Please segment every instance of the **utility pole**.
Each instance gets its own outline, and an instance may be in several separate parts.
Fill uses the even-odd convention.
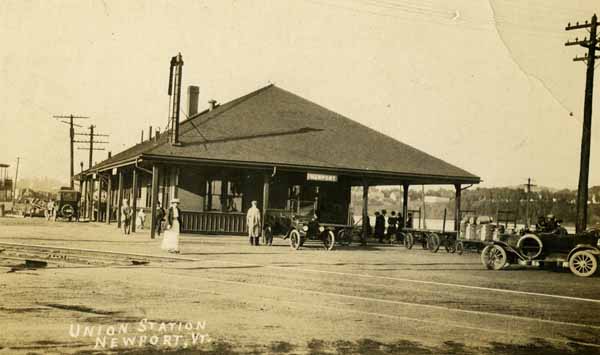
[[[83,126],[74,123],[73,119],[89,119],[89,117],[83,116],[76,116],[71,114],[69,115],[56,115],[52,117],[59,119],[69,119],[69,121],[60,120],[60,122],[70,125],[69,136],[70,134],[70,188],[73,189],[74,187],[74,137],[75,135],[74,126],[81,127]]]
[[[588,53],[583,57],[575,57],[572,61],[584,61],[587,65],[586,82],[584,106],[584,115],[580,163],[580,172],[578,188],[577,201],[576,233],[584,232],[587,227],[587,214],[589,166],[591,139],[592,105],[593,101],[593,90],[595,59],[600,59],[600,56],[596,56],[595,52],[600,49],[598,46],[597,30],[598,24],[596,13],[591,17],[591,22],[585,21],[584,25],[578,22],[574,25],[568,24],[565,30],[567,31],[579,29],[589,29],[590,37],[580,40],[576,37],[575,41],[566,42],[565,46],[579,45],[588,49]]]
[[[94,139],[97,137],[110,137],[106,134],[101,134],[95,133],[96,125],[91,125],[88,127],[91,133],[75,133],[75,135],[80,136],[87,136],[90,140],[76,140],[72,142],[76,143],[80,143],[89,144],[89,147],[85,148],[81,147],[78,147],[78,150],[89,150],[89,156],[88,169],[92,167],[93,161],[93,151],[98,150],[105,150],[105,148],[95,148],[93,144],[107,144],[109,141],[99,141]]]
[[[20,157],[17,157],[17,162],[16,167],[15,178],[13,186],[13,192],[12,196],[13,202],[13,206],[16,199],[16,193],[18,174],[19,169]]]
[[[526,205],[526,230],[527,228],[528,230],[531,225],[530,212],[529,213],[530,207],[529,209],[530,204],[531,196],[530,198],[531,191],[531,187],[535,187],[537,185],[532,184],[532,179],[528,177],[528,181],[526,185],[527,189],[527,193],[526,198],[527,198]]]

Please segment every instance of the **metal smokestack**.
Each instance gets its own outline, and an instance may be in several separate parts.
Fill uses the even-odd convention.
[[[171,97],[171,104],[170,117],[171,131],[170,140],[171,144],[176,146],[181,144],[179,140],[180,107],[182,68],[184,63],[182,59],[181,52],[176,56],[171,58],[170,67],[169,89],[168,92]]]

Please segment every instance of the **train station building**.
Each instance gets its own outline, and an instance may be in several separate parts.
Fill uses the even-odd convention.
[[[83,217],[108,223],[120,222],[120,207],[123,200],[128,198],[135,210],[143,208],[150,217],[158,202],[166,207],[172,198],[179,198],[182,212],[182,233],[246,234],[245,213],[254,199],[263,212],[296,210],[305,201],[314,202],[320,219],[336,223],[348,223],[351,187],[363,186],[363,216],[367,213],[368,187],[380,185],[403,185],[404,195],[402,210],[406,219],[408,188],[412,185],[453,185],[456,189],[456,210],[460,211],[460,186],[480,183],[479,177],[276,86],[270,85],[219,106],[213,100],[205,111],[198,112],[198,87],[188,87],[187,112],[189,118],[172,126],[170,130],[152,135],[145,140],[99,163],[77,176],[81,180]],[[93,196],[101,196],[94,203]]]

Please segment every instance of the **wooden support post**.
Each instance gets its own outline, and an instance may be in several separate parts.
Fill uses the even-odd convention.
[[[157,216],[156,215],[158,199],[158,194],[159,174],[159,170],[157,165],[153,165],[152,172],[151,198],[151,232],[150,237],[154,240],[156,232]]]
[[[132,209],[131,230],[134,234],[136,231],[136,227],[137,205],[137,194],[138,176],[137,169],[135,168],[133,169],[132,180],[132,191],[131,195],[132,197],[132,201],[130,205]]]
[[[103,188],[104,186],[102,176],[101,174],[98,174],[98,192],[97,211],[96,221],[98,222],[102,222],[103,221],[103,217],[101,209],[101,203]]]
[[[461,208],[461,192],[462,192],[460,184],[455,184],[455,207],[454,230],[459,232],[460,228],[460,224],[461,218],[460,214]]]
[[[368,232],[370,225],[369,226],[368,215],[368,197],[369,185],[365,180],[363,183],[363,198],[362,221],[362,230],[361,245],[366,245],[366,242],[368,238]]]
[[[403,211],[403,222],[404,228],[407,228],[408,214],[408,206],[409,188],[409,184],[403,184],[403,203],[402,207]]]
[[[263,195],[262,216],[262,226],[264,226],[265,225],[266,213],[269,206],[269,201],[270,177],[268,173],[265,173],[263,183]]]
[[[107,190],[106,209],[106,224],[110,224],[111,213],[112,205],[112,176],[110,172],[109,171],[108,178]]]
[[[90,221],[94,220],[94,201],[93,201],[95,186],[95,179],[92,174],[92,178],[90,180],[90,194],[89,199],[90,197],[89,210],[88,208],[89,214],[89,219]]]
[[[119,168],[118,175],[118,188],[117,199],[118,197],[117,206],[118,206],[117,211],[117,224],[118,228],[121,228],[122,222],[122,218],[121,213],[123,197],[123,171]]]
[[[82,185],[80,190],[81,192],[81,197],[79,213],[79,217],[81,220],[81,218],[85,219],[86,218],[87,210],[87,194],[88,190],[87,183],[87,176],[85,176],[81,175],[80,182]]]

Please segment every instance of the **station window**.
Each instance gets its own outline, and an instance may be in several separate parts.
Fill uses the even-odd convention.
[[[204,211],[241,212],[242,204],[242,194],[239,182],[233,181],[226,181],[219,179],[210,179],[206,181],[206,193],[204,203]]]

